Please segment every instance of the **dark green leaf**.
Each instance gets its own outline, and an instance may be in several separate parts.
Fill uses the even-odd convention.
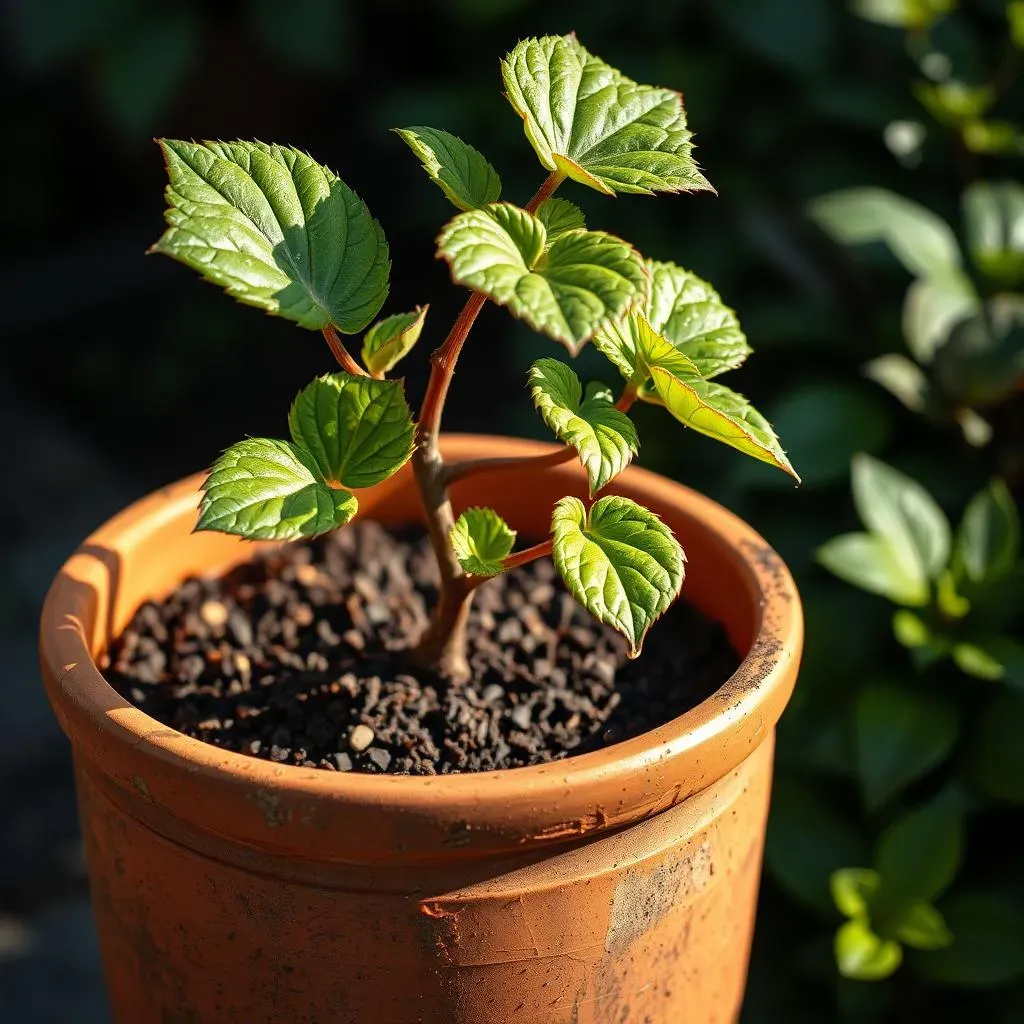
[[[974,787],[984,796],[992,800],[1024,806],[1024,694],[1013,692],[1000,692],[990,698],[973,724],[967,757],[967,775]]]
[[[1020,518],[1015,502],[1003,480],[994,479],[986,489],[975,496],[968,505],[957,534],[956,552],[968,577],[977,584],[1001,578],[1009,574],[1017,563],[1020,553]]]
[[[325,480],[351,488],[365,488],[383,481],[405,464],[412,452],[414,427],[401,382],[375,380],[339,372],[317,378],[297,396],[288,415],[293,441],[311,454]]]
[[[384,234],[359,197],[332,173],[296,149],[256,142],[204,143],[161,140],[170,182],[166,192],[168,229],[154,248],[196,269],[235,298],[316,330],[333,323],[342,332],[353,333],[363,329],[379,311],[387,294],[390,265]]]
[[[501,181],[496,171],[479,151],[448,132],[423,126],[395,130],[396,132],[420,160],[430,178],[437,184],[452,203],[461,210],[477,209],[500,199]]]
[[[589,53],[572,35],[524,39],[502,61],[502,72],[508,100],[523,119],[525,131],[543,166],[604,193],[712,190],[691,156],[692,145],[680,92],[637,84]]]
[[[301,448],[286,441],[252,438],[233,445],[216,461],[203,485],[203,496],[196,530],[229,533],[256,540],[287,540],[316,536],[348,522],[358,509],[356,497],[346,491],[330,487],[323,478],[313,457]]]

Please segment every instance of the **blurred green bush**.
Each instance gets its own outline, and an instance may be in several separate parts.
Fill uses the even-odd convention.
[[[653,258],[674,260],[715,281],[759,353],[736,382],[776,426],[805,482],[801,489],[692,435],[662,443],[642,423],[643,463],[690,483],[740,512],[778,548],[798,575],[809,621],[805,669],[782,726],[762,899],[745,1021],[754,1024],[978,1019],[1004,1024],[1024,1019],[1024,871],[1012,837],[1021,823],[1024,698],[1020,676],[1020,559],[1011,557],[1014,513],[1024,491],[1024,397],[1021,392],[1022,144],[1024,8],[1019,0],[824,0],[564,0],[439,0],[433,4],[331,0],[14,0],[4,7],[8,158],[0,166],[7,374],[34,411],[79,433],[142,490],[203,466],[241,431],[256,435],[276,428],[277,411],[325,363],[326,351],[286,324],[226,305],[214,291],[185,286],[183,268],[141,257],[162,226],[162,169],[151,136],[289,139],[338,171],[380,215],[394,255],[392,309],[429,301],[439,331],[462,302],[430,255],[447,207],[387,127],[424,122],[460,134],[495,161],[511,199],[525,199],[537,185],[518,121],[500,98],[496,58],[524,35],[576,30],[585,44],[633,77],[684,89],[702,167],[721,195],[617,203],[575,190],[592,226],[627,233]],[[551,351],[506,317],[484,315],[481,344],[467,348],[447,426],[526,434],[541,432],[524,387],[528,362]],[[867,540],[833,541],[861,529],[848,486],[853,456],[860,511],[889,504],[889,520],[863,516]],[[492,377],[499,359],[508,384],[480,410],[473,380]],[[423,387],[423,360],[411,360],[409,390]],[[607,369],[584,351],[591,376]],[[414,280],[406,266],[431,267]]]

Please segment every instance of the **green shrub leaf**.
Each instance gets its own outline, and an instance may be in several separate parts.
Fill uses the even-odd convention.
[[[973,725],[968,747],[966,768],[968,777],[979,793],[991,800],[1024,806],[1024,693],[998,691],[985,705]]]
[[[358,505],[355,496],[344,490],[332,488],[324,479],[314,458],[301,448],[286,441],[252,438],[231,446],[216,461],[203,485],[203,495],[196,530],[228,533],[256,540],[288,540],[315,536],[345,524],[355,515]]]
[[[429,305],[425,305],[410,312],[392,315],[374,324],[365,334],[362,349],[362,360],[367,369],[375,376],[383,376],[411,351],[420,336]]]
[[[952,943],[953,937],[942,916],[937,909],[928,903],[923,902],[914,904],[901,916],[895,928],[896,937],[907,946],[921,950],[931,950],[944,948]]]
[[[691,156],[692,148],[681,93],[637,84],[589,53],[572,35],[528,39],[519,43],[502,62],[502,72],[508,100],[523,119],[525,132],[545,168],[561,171],[571,178],[603,193],[712,190]]]
[[[816,554],[818,562],[839,578],[861,589],[887,598],[899,604],[910,606],[922,606],[928,603],[929,593],[926,582],[917,575],[908,574],[901,560],[896,555],[887,539],[866,533],[850,533],[831,539],[819,548]]]
[[[296,397],[289,413],[289,425],[294,442],[309,452],[325,480],[349,488],[365,488],[386,480],[406,462],[412,453],[414,426],[401,382],[375,380],[339,372],[316,379]]]
[[[979,312],[980,301],[974,286],[966,274],[955,268],[927,277],[919,278],[912,282],[907,291],[902,314],[902,328],[909,350],[920,363],[927,364],[932,361],[937,350],[947,342],[953,327]]]
[[[845,916],[852,919],[868,919],[871,901],[880,884],[880,877],[876,871],[866,868],[843,868],[833,872],[830,877],[830,891],[836,908]]]
[[[809,207],[810,214],[823,230],[838,242],[844,244],[885,242],[895,256],[912,275],[925,277],[957,268],[961,265],[961,254],[953,231],[945,221],[921,205],[886,190],[874,187],[859,187],[834,192],[813,200]]]
[[[902,963],[902,949],[897,942],[879,937],[871,929],[866,920],[859,918],[846,922],[836,931],[834,951],[839,972],[844,977],[862,981],[877,981],[890,976]]]
[[[918,365],[902,354],[890,353],[876,358],[864,365],[863,372],[865,376],[881,386],[900,401],[908,409],[916,413],[923,413],[936,402],[932,387],[927,377]]]
[[[893,27],[908,29],[925,29],[956,7],[956,0],[853,0],[852,11],[858,16],[866,20]]]
[[[640,336],[644,329],[640,322],[643,317],[653,330],[691,360],[697,372],[705,378],[712,378],[743,363],[751,351],[735,313],[723,303],[717,292],[707,283],[692,273],[672,263],[647,260],[647,265],[651,278],[650,297],[645,305],[637,308],[624,320],[608,323],[595,334],[594,344],[620,371],[624,377],[643,383],[649,375],[637,355]]]
[[[505,571],[501,561],[511,553],[516,534],[496,512],[489,508],[476,507],[465,510],[458,518],[450,532],[450,539],[459,562],[465,572],[474,576],[493,576]]]
[[[530,371],[531,396],[545,422],[558,438],[576,449],[587,472],[592,496],[627,466],[638,450],[639,442],[635,428],[628,416],[616,409],[608,391],[596,390],[584,397],[579,379],[571,367],[557,360],[547,358],[535,361]]]
[[[891,685],[871,685],[861,691],[856,701],[854,721],[858,771],[866,805],[874,811],[882,806],[907,785],[943,762],[951,752],[958,733],[958,721],[955,709],[937,695]]]
[[[449,262],[454,281],[484,294],[542,333],[563,343],[575,355],[601,324],[620,316],[645,295],[649,279],[641,257],[626,243],[603,232],[573,231],[559,235],[549,243],[543,221],[524,210],[503,202],[458,215],[446,226],[438,240],[438,254]]]
[[[360,198],[333,173],[296,149],[256,142],[206,143],[160,140],[169,176],[167,221],[170,226],[153,248],[187,264],[240,301],[294,321],[305,328],[320,329],[332,323],[344,333],[362,331],[379,311],[387,295],[390,263],[384,234]]]
[[[423,126],[394,130],[419,159],[427,173],[456,207],[464,211],[482,207],[499,199],[501,191],[501,181],[494,168],[479,151],[448,132]]]
[[[988,987],[1002,985],[1024,976],[1024,914],[1001,892],[967,891],[950,897],[943,905],[944,916],[953,937],[952,943],[917,958],[915,964],[926,977],[951,985],[970,987]]]
[[[956,541],[956,552],[966,574],[975,584],[1004,578],[1015,568],[1020,555],[1020,518],[1015,502],[1003,480],[996,479],[970,501],[960,524]]]
[[[951,545],[951,530],[945,515],[927,491],[912,479],[871,456],[859,453],[852,461],[852,479],[854,502],[861,520],[872,534],[885,539],[907,578],[923,583],[938,578],[948,563]]]
[[[548,244],[560,235],[570,231],[586,229],[586,224],[584,214],[576,205],[562,198],[549,198],[540,204],[535,215],[545,226]]]
[[[638,656],[647,630],[678,596],[684,577],[685,555],[672,533],[655,514],[625,497],[609,496],[597,500],[588,511],[580,500],[572,497],[562,498],[555,506],[552,521],[554,563],[571,593],[594,617],[622,633],[630,643],[630,657]]]
[[[1024,646],[1009,637],[993,636],[961,641],[952,647],[952,658],[961,671],[973,677],[989,681],[1001,681],[1024,691]]]
[[[1014,287],[1024,280],[1024,185],[1016,181],[1008,180],[1000,182],[975,182],[966,191],[963,198],[964,220],[969,252],[975,264],[981,272],[1002,285]]]

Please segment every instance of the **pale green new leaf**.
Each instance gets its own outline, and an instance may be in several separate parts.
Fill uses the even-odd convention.
[[[921,581],[936,580],[948,562],[951,545],[951,530],[947,518],[929,493],[914,480],[869,455],[857,454],[852,461],[852,479],[854,503],[862,522],[872,534],[885,538],[907,577]]]
[[[456,207],[464,211],[482,207],[499,199],[501,191],[501,181],[494,168],[479,151],[448,132],[423,126],[394,130],[419,159],[427,173]]]
[[[692,145],[681,94],[671,90],[637,84],[592,55],[571,35],[528,39],[519,43],[501,63],[507,97],[524,122],[524,129],[543,166],[604,193],[713,190],[691,157]]]
[[[646,393],[641,397],[661,402],[672,416],[693,429],[753,457],[783,470],[799,482],[799,478],[786,456],[770,424],[743,396],[717,383],[708,381],[699,375],[692,361],[653,330],[644,317],[638,317],[636,331],[640,355],[653,380],[653,396]]]
[[[950,945],[954,938],[942,916],[937,909],[927,902],[920,902],[911,905],[901,917],[895,929],[897,938],[910,947],[923,950],[932,950],[944,948]]]
[[[347,491],[333,488],[324,480],[314,458],[301,448],[286,441],[252,438],[233,445],[218,458],[202,486],[203,494],[196,530],[228,533],[255,540],[288,540],[319,535],[347,523],[357,512],[357,499]]]
[[[623,496],[607,496],[596,501],[588,511],[580,500],[569,496],[558,501],[552,515],[553,559],[570,592],[594,617],[622,633],[630,643],[630,657],[638,656],[647,630],[678,596],[684,577],[685,555],[672,533],[655,514]]]
[[[170,181],[166,191],[168,229],[153,248],[192,267],[237,299],[315,330],[333,324],[345,334],[362,330],[379,311],[387,295],[390,262],[383,232],[360,198],[333,173],[296,149],[256,142],[206,143],[160,140]]]
[[[595,494],[628,465],[638,450],[639,442],[635,428],[628,416],[616,409],[607,390],[592,389],[584,399],[579,378],[571,367],[557,360],[546,358],[535,362],[530,371],[531,394],[535,405],[546,423],[558,438],[576,449],[587,472],[591,496]]]
[[[859,187],[834,192],[813,200],[808,208],[812,218],[838,242],[845,244],[884,242],[913,276],[929,276],[958,268],[961,263],[961,254],[953,231],[944,220],[921,205],[896,194],[876,187]]]
[[[880,878],[877,872],[868,868],[844,868],[833,871],[829,879],[831,896],[836,907],[844,916],[853,919],[868,919],[871,899],[880,887]]]
[[[381,482],[399,469],[412,454],[414,426],[401,381],[385,381],[340,372],[315,379],[296,398],[289,412],[289,425],[294,441],[311,454],[320,472],[327,481],[351,488],[365,488]]]
[[[606,233],[577,230],[562,234],[549,242],[543,222],[532,214],[504,202],[456,216],[443,230],[438,240],[438,254],[449,262],[454,280],[491,298],[537,330],[564,344],[575,355],[601,324],[622,315],[646,294],[648,276],[641,257],[626,243]]]
[[[645,318],[653,330],[693,362],[696,371],[705,378],[711,378],[741,365],[751,351],[734,311],[724,304],[716,291],[707,283],[691,272],[672,263],[648,260],[646,264],[652,279],[648,301],[621,321],[609,323],[594,335],[594,344],[627,378],[642,383],[649,375],[642,362],[638,362],[637,350],[643,329],[639,319]]]
[[[844,977],[862,981],[881,980],[891,975],[899,966],[902,961],[902,948],[896,941],[882,938],[873,933],[867,921],[861,918],[846,921],[837,931],[834,943],[834,951],[839,972]]]
[[[886,597],[896,603],[907,606],[922,606],[928,603],[929,592],[926,579],[919,573],[908,573],[902,560],[898,558],[889,542],[883,537],[865,533],[851,533],[832,538],[817,550],[818,562],[839,578],[863,590]]]
[[[504,571],[502,560],[511,553],[516,534],[496,512],[488,508],[474,507],[466,510],[460,515],[450,531],[450,539],[458,561],[466,573],[473,576],[494,576]]]
[[[576,205],[569,201],[561,198],[549,198],[541,203],[537,210],[536,215],[545,227],[549,244],[556,237],[569,231],[585,229],[586,225],[584,214]]]
[[[964,219],[969,251],[977,267],[986,275],[1005,286],[1012,287],[1024,280],[1024,185],[1017,181],[1008,180],[1000,182],[975,182],[966,191],[963,198]]]
[[[374,376],[380,377],[391,370],[413,348],[420,336],[429,305],[425,305],[407,313],[395,314],[373,325],[364,336],[362,350],[362,359],[365,366]]]

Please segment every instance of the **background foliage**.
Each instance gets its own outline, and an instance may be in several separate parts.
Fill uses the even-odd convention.
[[[928,601],[894,624],[891,603],[829,575],[815,554],[834,535],[861,530],[849,489],[850,458],[865,451],[920,482],[955,527],[972,497],[999,476],[1019,504],[1024,483],[1024,404],[1018,387],[1019,313],[955,329],[942,298],[958,284],[899,248],[919,230],[888,210],[880,218],[898,258],[883,244],[838,246],[845,233],[812,200],[852,187],[890,190],[939,216],[968,257],[958,264],[982,299],[1020,289],[1020,255],[999,260],[961,211],[963,193],[973,181],[1019,181],[1022,5],[984,0],[857,0],[857,14],[830,0],[633,1],[626,10],[618,0],[447,0],[435,4],[325,1],[24,0],[6,5],[4,89],[12,101],[1,179],[5,329],[1,385],[19,396],[19,427],[58,423],[112,467],[130,495],[199,468],[240,435],[274,432],[281,408],[331,360],[316,337],[227,303],[170,262],[141,256],[161,229],[163,169],[151,136],[287,140],[337,170],[381,219],[395,259],[390,309],[432,303],[427,350],[464,300],[432,253],[448,206],[388,127],[427,123],[458,134],[485,152],[501,173],[508,198],[525,202],[541,177],[515,117],[500,97],[497,61],[521,36],[576,30],[587,47],[634,78],[684,89],[701,164],[721,195],[614,201],[573,189],[591,227],[622,232],[654,259],[672,259],[708,279],[738,311],[757,354],[735,380],[777,428],[805,486],[691,435],[648,428],[641,408],[642,463],[698,487],[749,519],[781,552],[797,574],[807,607],[808,643],[799,689],[783,724],[747,1022],[958,1020],[968,1011],[995,1022],[1024,1020],[1024,877],[1011,836],[1020,825],[1024,696],[1019,675],[949,654],[964,623],[981,623],[969,641],[1020,636],[1019,589],[990,613],[960,576],[942,590],[942,564],[928,581]],[[446,427],[544,435],[526,391],[525,369],[551,345],[490,308],[461,360]],[[861,928],[846,931],[845,973],[861,974],[870,937],[908,947],[895,973],[891,948],[866,959],[888,978],[868,983],[838,974],[832,943],[844,919]],[[898,900],[935,908],[952,944],[926,910],[914,931],[889,902],[875,903],[871,870]],[[580,376],[609,375],[606,363],[587,350]],[[425,384],[425,360],[408,360],[411,395]],[[14,628],[34,629],[34,610],[7,607]],[[86,475],[74,481],[79,501],[99,482]],[[914,284],[919,303],[904,313],[905,293]],[[498,366],[500,386],[479,398]]]

